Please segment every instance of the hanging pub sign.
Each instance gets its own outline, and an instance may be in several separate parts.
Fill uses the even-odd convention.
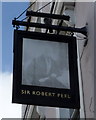
[[[12,102],[14,103],[27,104],[45,106],[57,107],[68,108],[80,108],[79,93],[78,75],[77,62],[77,53],[76,42],[76,38],[71,36],[58,35],[42,33],[32,32],[27,31],[15,30],[14,33],[14,58],[13,79],[13,95]]]

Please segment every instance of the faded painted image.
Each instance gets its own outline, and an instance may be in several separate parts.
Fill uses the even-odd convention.
[[[69,72],[68,55],[68,44],[66,43],[55,42],[51,41],[35,40],[31,39],[23,38],[23,51],[22,68],[22,84],[25,85],[43,86],[46,87],[61,88],[65,88],[70,89]]]

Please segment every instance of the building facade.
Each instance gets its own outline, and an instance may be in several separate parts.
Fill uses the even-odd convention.
[[[75,38],[76,36],[77,42],[77,48],[78,60],[77,58],[78,64],[79,81],[80,101],[80,110],[72,109],[58,108],[46,107],[40,106],[26,105],[22,105],[22,117],[25,118],[38,118],[38,120],[42,118],[42,119],[53,118],[71,118],[69,119],[78,118],[96,118],[96,103],[95,92],[94,92],[96,88],[95,85],[96,85],[95,80],[95,73],[96,69],[95,60],[96,53],[95,52],[95,41],[96,37],[95,32],[96,28],[96,2],[72,2],[60,2],[60,0],[53,0],[51,3],[47,2],[36,2],[30,9],[30,10],[43,12],[47,13],[51,13],[63,15],[63,14],[71,16],[70,17],[70,21],[63,21],[62,26],[69,26],[79,28],[86,27],[87,29],[87,38],[86,36],[79,33],[74,33]],[[44,20],[38,17],[38,18],[31,17],[30,21],[35,22],[42,23],[45,21]],[[29,31],[45,32],[46,30],[38,28],[28,28]],[[52,24],[57,25],[61,22],[53,19]],[[62,34],[69,35],[72,33],[68,32],[61,32],[58,34]],[[54,6],[52,8],[53,2],[55,2]],[[53,31],[54,35],[56,32],[57,31]],[[32,0],[31,0],[30,5],[32,2]]]

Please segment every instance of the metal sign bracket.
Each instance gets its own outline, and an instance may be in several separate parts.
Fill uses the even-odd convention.
[[[15,19],[11,21],[13,22],[12,23],[13,27],[20,26],[26,26],[27,28],[30,27],[42,28],[46,29],[50,29],[60,31],[64,31],[75,32],[80,33],[86,36],[87,36],[87,27],[85,26],[81,28],[69,27],[62,26],[49,24],[46,24],[46,21],[45,24],[40,23],[28,22],[23,21],[19,21]],[[29,11],[27,11],[26,15],[30,17],[32,16],[37,17],[41,17],[49,19],[49,18],[52,19],[58,19],[65,20],[69,21],[70,17],[69,16],[54,14],[44,13]]]

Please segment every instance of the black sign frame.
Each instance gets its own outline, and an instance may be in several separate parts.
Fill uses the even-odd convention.
[[[72,36],[57,35],[51,34],[41,33],[25,31],[18,30],[14,30],[14,51],[13,49],[14,54],[14,58],[13,73],[13,88],[12,103],[28,104],[33,105],[44,106],[57,107],[66,108],[79,109],[80,107],[79,89],[78,75],[77,58],[77,51],[76,38]],[[43,40],[47,40],[51,42],[52,41],[68,43],[69,64],[70,80],[70,89],[65,89],[53,88],[45,87],[33,86],[23,85],[21,84],[22,78],[22,52],[23,42],[23,38],[27,38]]]

